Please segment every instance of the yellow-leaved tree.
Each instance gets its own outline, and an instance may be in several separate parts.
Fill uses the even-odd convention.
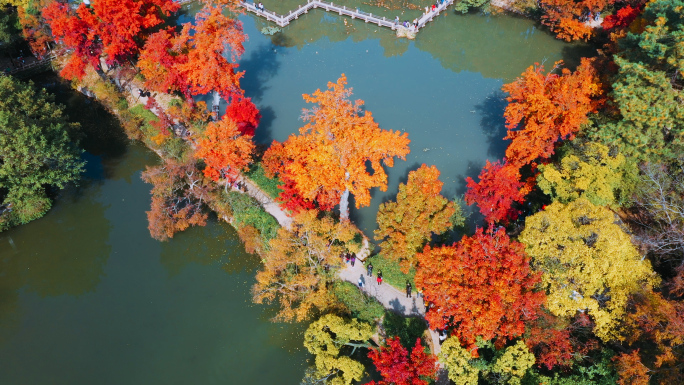
[[[349,224],[338,223],[328,216],[318,219],[318,211],[310,210],[302,213],[295,217],[291,226],[292,231],[280,227],[276,237],[269,242],[269,249],[263,258],[264,267],[256,275],[256,284],[252,287],[253,298],[256,303],[270,303],[278,300],[282,309],[274,319],[284,321],[301,321],[309,318],[317,310],[323,311],[335,308],[339,302],[332,290],[332,283],[337,277],[337,271],[342,265],[340,254],[347,251],[343,243],[352,240],[357,233]]]
[[[374,333],[374,329],[368,324],[360,322],[356,319],[347,320],[334,314],[327,314],[311,324],[305,332],[304,345],[315,357],[315,371],[306,374],[312,379],[333,385],[350,385],[353,380],[360,381],[364,375],[364,364],[349,357],[359,347],[371,347],[368,342]]]
[[[424,163],[418,170],[409,172],[407,184],[400,184],[396,202],[389,202],[381,204],[377,215],[378,228],[375,232],[375,239],[383,241],[380,245],[385,256],[401,263],[402,271],[407,274],[411,266],[415,268],[417,252],[422,251],[423,247],[433,234],[440,234],[452,227],[451,218],[456,212],[455,205],[440,194],[443,184],[438,178],[440,174],[435,166],[427,167]]]
[[[526,252],[532,259],[532,268],[542,272],[542,286],[547,292],[547,307],[556,316],[572,317],[578,312],[588,312],[595,324],[595,334],[604,341],[615,339],[622,340],[622,323],[626,313],[625,308],[630,295],[655,285],[658,280],[648,261],[644,260],[632,243],[629,236],[618,223],[618,218],[607,208],[595,205],[582,197],[566,205],[556,201],[544,210],[526,219],[525,228],[518,239],[526,245]]]
[[[552,164],[539,166],[540,173],[537,179],[539,188],[553,198],[565,203],[582,197],[597,205],[613,205],[628,198],[628,194],[636,178],[637,168],[633,162],[629,162],[622,154],[614,153],[606,146],[598,143],[590,142],[572,149],[561,158],[559,166]]]
[[[318,104],[310,110],[304,110],[303,119],[308,123],[300,129],[300,135],[291,135],[280,149],[279,157],[283,170],[277,170],[294,183],[294,188],[302,197],[313,201],[317,199],[323,191],[338,198],[340,207],[340,216],[343,221],[349,221],[349,193],[354,195],[357,207],[368,206],[370,202],[370,188],[378,187],[385,192],[387,185],[387,177],[382,164],[393,167],[394,157],[404,159],[409,152],[409,143],[408,134],[397,131],[380,129],[374,120],[370,111],[362,111],[363,100],[357,100],[353,103],[348,99],[352,92],[351,88],[344,88],[348,81],[343,73],[336,83],[329,82],[327,91],[316,90],[312,95],[304,94],[304,101]],[[369,173],[369,164],[373,171]]]

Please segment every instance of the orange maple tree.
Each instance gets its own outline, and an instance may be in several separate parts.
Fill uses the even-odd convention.
[[[539,4],[544,13],[541,19],[543,24],[547,25],[556,34],[559,39],[563,39],[567,41],[578,40],[586,40],[592,35],[592,28],[585,22],[590,20],[593,16],[602,11],[608,6],[613,4],[616,0],[540,0]]]
[[[204,174],[217,182],[220,178],[227,178],[229,182],[233,182],[241,171],[246,171],[247,167],[251,161],[251,157],[254,150],[254,144],[251,136],[245,136],[240,133],[236,123],[225,116],[218,122],[211,122],[207,127],[203,137],[196,142],[197,149],[194,156],[204,160],[206,166],[204,170]]]
[[[384,257],[400,263],[402,271],[406,274],[416,263],[416,253],[422,250],[424,245],[431,240],[433,234],[440,235],[452,227],[451,218],[455,211],[454,204],[441,195],[441,191],[443,184],[439,179],[440,172],[435,166],[427,167],[424,163],[419,169],[409,172],[407,184],[400,184],[396,202],[390,201],[380,205],[377,216],[378,229],[374,230],[375,240],[382,241],[380,245]]]
[[[554,153],[554,144],[561,139],[573,139],[582,125],[588,121],[587,115],[596,110],[601,101],[597,99],[602,93],[596,71],[591,60],[583,58],[579,67],[573,72],[564,68],[560,74],[553,73],[563,62],[557,62],[552,70],[545,74],[543,65],[536,64],[530,67],[513,82],[505,85],[501,88],[510,95],[506,98],[509,103],[504,112],[508,131],[505,139],[512,140],[506,151],[507,161],[518,168],[536,161],[547,159]]]
[[[536,318],[539,307],[545,300],[545,293],[532,291],[540,280],[540,276],[531,272],[528,258],[525,254],[523,244],[510,240],[504,229],[495,230],[478,228],[472,237],[465,236],[453,246],[431,247],[427,245],[422,253],[418,254],[418,266],[415,278],[416,284],[424,294],[425,302],[430,304],[426,317],[432,329],[443,329],[450,325],[454,327],[453,333],[467,348],[476,350],[476,336],[488,340],[496,338],[497,345],[502,346],[509,339],[522,335],[525,330],[525,322]]]
[[[485,219],[489,223],[501,222],[506,223],[517,218],[521,211],[512,208],[515,202],[522,203],[532,187],[533,180],[526,184],[520,181],[521,176],[518,168],[504,161],[503,163],[497,162],[492,165],[488,160],[481,172],[477,183],[470,177],[466,177],[467,191],[465,195],[465,202],[470,205],[476,203]]]
[[[420,338],[417,339],[414,347],[409,354],[408,350],[402,346],[398,337],[395,337],[387,339],[387,346],[376,349],[371,349],[368,354],[377,369],[385,380],[378,382],[372,381],[367,385],[426,385],[436,378],[436,360],[435,356],[425,353]]]
[[[171,0],[98,0],[87,6],[82,2],[75,11],[71,11],[67,4],[53,1],[43,12],[43,16],[50,26],[54,37],[68,48],[74,51],[62,72],[63,76],[69,78],[80,78],[84,75],[86,66],[89,61],[97,70],[99,66],[99,58],[103,57],[108,64],[122,63],[137,55],[147,36],[169,16],[180,8],[179,4]]]
[[[349,220],[348,200],[350,193],[354,195],[357,207],[370,205],[370,188],[378,187],[385,192],[387,185],[387,177],[382,164],[393,167],[394,157],[404,158],[409,153],[408,142],[408,134],[390,130],[382,130],[374,120],[370,111],[360,112],[363,101],[357,100],[353,103],[348,99],[353,90],[345,88],[347,80],[343,73],[336,83],[329,82],[327,91],[316,90],[312,95],[303,95],[305,101],[318,104],[314,109],[304,110],[303,119],[309,123],[300,129],[300,135],[291,135],[278,150],[277,156],[272,156],[270,169],[283,172],[285,178],[294,181],[294,187],[304,199],[315,200],[320,197],[323,191],[326,198],[335,197],[340,205],[340,215],[342,220]],[[370,174],[367,165],[374,170]]]

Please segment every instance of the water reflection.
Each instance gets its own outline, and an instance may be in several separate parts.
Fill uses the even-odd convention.
[[[166,269],[171,277],[180,273],[188,264],[193,263],[205,266],[216,265],[221,266],[223,270],[229,274],[243,273],[254,274],[259,265],[259,261],[257,257],[246,253],[235,231],[225,222],[210,218],[208,226],[202,227],[192,227],[174,236],[172,242],[161,242],[160,262]]]
[[[583,44],[568,44],[556,39],[544,30],[539,30],[534,22],[523,18],[506,15],[460,14],[449,10],[436,18],[420,32],[414,42],[396,37],[393,31],[373,25],[316,9],[302,16],[283,29],[283,32],[271,37],[272,43],[279,46],[300,48],[326,37],[329,42],[339,42],[349,38],[353,41],[360,41],[368,39],[377,39],[385,57],[391,57],[405,54],[411,45],[429,54],[440,62],[444,68],[457,72],[468,71],[481,73],[484,77],[511,80],[520,75],[524,69],[536,61],[553,61],[564,59],[572,68],[580,57],[594,54],[590,48]],[[253,16],[257,30],[270,25],[266,20]],[[400,17],[411,19],[412,14]]]

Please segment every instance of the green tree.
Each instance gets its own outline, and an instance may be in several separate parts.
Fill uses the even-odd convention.
[[[621,326],[629,296],[645,287],[652,286],[658,281],[648,262],[644,260],[631,242],[628,234],[616,223],[617,219],[614,213],[604,207],[597,206],[582,197],[566,205],[556,202],[548,206],[542,211],[526,219],[525,228],[518,239],[526,245],[526,253],[532,257],[532,268],[542,272],[542,286],[547,290],[547,307],[555,316],[572,317],[578,312],[588,312],[595,324],[595,334],[603,340],[622,339]]]
[[[381,247],[384,255],[401,263],[402,271],[406,274],[416,263],[416,253],[420,252],[432,234],[441,234],[452,226],[451,218],[456,212],[454,204],[440,194],[443,184],[438,178],[440,173],[435,166],[427,167],[424,163],[418,170],[409,172],[407,184],[400,184],[396,202],[389,202],[381,204],[377,215],[377,220],[379,227],[375,232],[375,240],[382,240]]]
[[[472,8],[476,8],[481,7],[489,3],[489,0],[460,0],[455,4],[454,9],[462,13],[466,13]]]
[[[520,384],[521,379],[526,373],[535,363],[535,358],[526,345],[521,339],[516,344],[505,349],[502,355],[497,358],[492,367],[492,371],[496,373],[508,384]]]
[[[315,364],[316,370],[314,376],[320,380],[325,379],[325,383],[333,385],[350,385],[354,380],[361,381],[364,371],[364,365],[350,357],[358,347],[370,347],[368,341],[374,333],[373,328],[368,324],[360,322],[356,319],[348,320],[333,314],[327,314],[311,324],[305,332],[304,346],[315,356]]]
[[[84,162],[79,158],[80,152],[72,135],[78,125],[68,122],[61,106],[52,102],[53,98],[45,90],[39,91],[34,90],[32,84],[25,84],[8,77],[1,77],[0,82],[0,230],[36,219],[45,214],[52,205],[47,193],[50,187],[64,188],[68,183],[78,180],[83,169]]]
[[[567,203],[581,197],[585,198],[594,204],[602,206],[623,203],[635,183],[637,169],[634,162],[628,162],[622,154],[612,154],[608,147],[598,143],[591,142],[572,147],[564,155],[558,164],[539,165],[540,172],[537,178],[538,185],[544,193],[563,203]]]
[[[673,158],[684,150],[684,100],[680,91],[673,87],[670,76],[663,71],[651,69],[642,63],[635,63],[616,57],[615,62],[620,67],[613,84],[612,98],[620,114],[615,120],[600,124],[590,131],[590,136],[606,144],[618,146],[621,153],[629,157],[635,157],[640,160],[645,160],[663,157]]]

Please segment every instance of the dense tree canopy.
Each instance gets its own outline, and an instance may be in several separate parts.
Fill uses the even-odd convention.
[[[324,310],[334,308],[337,304],[331,285],[343,263],[339,255],[346,251],[343,243],[352,239],[355,233],[349,225],[337,223],[330,217],[318,218],[316,210],[300,213],[294,219],[291,231],[283,228],[279,229],[276,237],[270,241],[269,249],[263,258],[264,268],[256,274],[256,283],[252,290],[255,303],[280,301],[281,310],[275,319],[287,321],[295,320],[299,321],[310,318],[316,310]]]
[[[623,339],[622,321],[629,296],[658,282],[649,263],[642,258],[631,242],[630,237],[616,222],[617,218],[609,209],[594,205],[584,198],[580,198],[566,205],[556,202],[548,206],[542,211],[526,219],[526,226],[519,238],[526,246],[527,253],[533,258],[533,269],[542,272],[542,284],[547,292],[547,307],[556,316],[571,317],[578,312],[587,312],[596,324],[594,332],[601,340]]]
[[[377,382],[373,381],[368,385],[428,385],[430,381],[435,379],[436,373],[436,358],[429,354],[425,353],[424,348],[421,343],[420,339],[417,339],[413,348],[410,352],[406,348],[402,346],[399,337],[394,337],[386,340],[388,346],[370,350],[368,355],[372,360],[374,365],[383,377],[383,381]]]
[[[539,307],[544,301],[544,294],[532,291],[539,282],[539,275],[531,272],[528,259],[521,243],[510,240],[503,228],[488,231],[478,228],[472,237],[464,236],[462,240],[453,246],[432,247],[428,246],[418,256],[419,263],[415,279],[424,296],[425,302],[432,305],[425,316],[433,329],[454,326],[453,334],[470,349],[474,349],[476,338],[481,337],[486,340],[497,339],[499,343],[523,334],[525,329],[524,322],[535,318]]]
[[[581,197],[585,198],[595,205],[603,206],[608,205],[614,206],[618,203],[629,200],[632,188],[635,182],[637,169],[634,163],[629,161],[621,154],[611,152],[609,148],[601,144],[592,142],[570,148],[561,159],[558,165],[552,164],[539,166],[538,185],[543,192],[549,195],[555,200],[565,203]]]
[[[335,385],[348,385],[354,381],[360,381],[365,373],[363,364],[349,357],[356,348],[370,346],[367,342],[372,336],[374,331],[371,325],[361,322],[356,319],[348,320],[333,314],[327,314],[310,324],[304,335],[304,345],[310,353],[315,354],[315,376],[317,380],[323,380],[326,384]]]
[[[49,24],[53,35],[57,41],[74,51],[67,64],[61,72],[66,79],[82,78],[88,61],[98,69],[100,56],[109,64],[122,63],[136,56],[144,43],[147,36],[169,16],[180,8],[179,4],[171,0],[96,0],[89,6],[82,2],[76,11],[71,11],[68,4],[54,1],[43,12],[43,16]]]
[[[467,187],[465,198],[466,203],[470,205],[477,204],[486,222],[492,224],[498,222],[506,223],[517,218],[520,212],[512,206],[516,203],[522,203],[531,189],[528,183],[523,183],[518,168],[511,164],[497,162],[493,164],[487,161],[481,172],[477,183],[470,177],[466,177]]]
[[[409,172],[407,184],[400,184],[396,202],[389,202],[381,204],[377,215],[378,229],[374,231],[376,240],[383,241],[380,245],[384,256],[400,263],[405,274],[411,267],[415,267],[415,256],[423,247],[433,234],[441,234],[452,226],[450,219],[455,212],[454,203],[449,201],[440,194],[443,184],[439,179],[439,172],[435,166],[428,167],[423,164],[418,170]]]
[[[251,157],[254,150],[254,144],[251,136],[246,136],[241,134],[236,123],[226,116],[218,122],[210,122],[202,136],[196,143],[197,150],[194,156],[204,160],[206,166],[204,170],[204,174],[215,181],[225,178],[231,183],[235,180],[241,171],[246,171],[248,166],[251,161]]]
[[[80,158],[80,151],[77,146],[74,135],[77,125],[68,122],[63,113],[62,107],[53,103],[53,97],[44,91],[36,91],[31,84],[22,83],[9,77],[0,77],[0,231],[15,225],[26,223],[44,215],[51,206],[51,200],[48,196],[49,187],[64,188],[67,184],[78,180],[85,164]]]
[[[343,220],[349,219],[348,205],[349,193],[354,195],[357,207],[366,206],[370,204],[370,188],[379,187],[384,192],[387,184],[387,176],[382,165],[393,166],[395,156],[404,159],[409,152],[408,143],[408,134],[396,131],[380,129],[374,120],[370,111],[360,111],[364,101],[358,100],[353,104],[349,99],[352,89],[345,88],[347,81],[343,73],[336,83],[329,82],[327,91],[316,90],[312,95],[303,95],[306,102],[318,104],[312,110],[304,110],[303,119],[309,123],[300,129],[300,135],[291,135],[278,149],[281,155],[271,158],[281,160],[270,168],[284,174],[286,179],[292,180],[298,193],[305,199],[314,200],[324,191],[338,198],[340,206],[340,215]],[[368,163],[372,169],[372,174],[368,169]]]

